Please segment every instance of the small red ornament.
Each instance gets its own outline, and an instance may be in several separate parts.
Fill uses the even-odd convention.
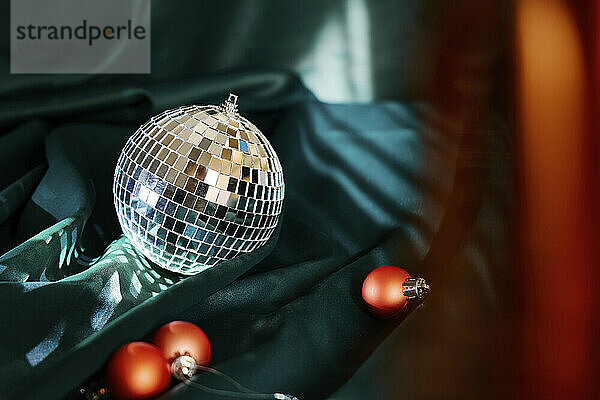
[[[114,352],[109,361],[107,368],[107,383],[112,398],[124,400],[140,400],[153,398],[167,390],[171,382],[170,366],[161,349],[151,344],[143,342],[132,342],[122,346]]]
[[[382,266],[374,270],[365,278],[362,288],[362,297],[373,313],[380,318],[391,318],[398,315],[405,307],[407,299],[403,291],[403,283],[411,277],[404,269],[393,266]]]
[[[187,355],[192,357],[195,361],[197,365],[204,366],[209,364],[211,357],[211,347],[209,339],[202,329],[193,323],[182,321],[174,321],[161,326],[152,338],[152,342],[161,349],[170,362],[178,357]]]

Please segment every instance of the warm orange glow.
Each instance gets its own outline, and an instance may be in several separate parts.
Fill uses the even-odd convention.
[[[524,358],[525,384],[532,398],[585,398],[589,376],[590,316],[590,291],[587,279],[591,264],[590,222],[586,197],[587,152],[586,148],[585,89],[585,68],[583,48],[575,20],[563,2],[555,0],[526,0],[518,2],[517,15],[517,85],[521,155],[523,210],[522,214],[525,290],[524,307],[525,325]]]

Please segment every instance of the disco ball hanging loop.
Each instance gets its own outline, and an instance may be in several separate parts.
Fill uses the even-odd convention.
[[[184,274],[195,274],[220,262],[259,248],[270,238],[278,222],[284,197],[284,184],[282,168],[278,158],[270,143],[258,128],[237,112],[237,96],[231,94],[221,106],[185,106],[166,111],[150,119],[129,138],[122,151],[115,170],[113,190],[116,210],[123,232],[136,248],[161,267]]]

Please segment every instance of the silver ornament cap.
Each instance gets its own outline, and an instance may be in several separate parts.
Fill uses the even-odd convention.
[[[172,363],[171,366],[171,372],[174,378],[180,381],[184,381],[193,377],[196,373],[198,368],[195,360],[193,357],[186,355],[177,357]]]
[[[187,275],[198,273],[219,263],[263,246],[270,238],[278,223],[282,209],[285,191],[282,166],[270,142],[258,128],[237,111],[237,95],[231,94],[222,105],[185,106],[163,112],[152,118],[138,129],[125,144],[115,168],[113,190],[115,207],[119,221],[125,235],[140,252],[163,268]]]
[[[430,289],[429,285],[424,278],[409,278],[404,281],[403,286],[403,293],[409,301],[414,299],[423,300],[429,293]]]

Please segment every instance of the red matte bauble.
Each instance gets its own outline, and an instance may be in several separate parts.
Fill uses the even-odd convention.
[[[406,305],[407,299],[403,292],[403,283],[411,277],[404,269],[393,266],[382,266],[372,271],[364,280],[362,290],[362,298],[368,306],[372,313],[381,318],[391,318],[398,315]]]
[[[188,355],[195,359],[198,365],[205,366],[209,364],[211,357],[211,347],[209,339],[202,329],[193,323],[182,321],[173,321],[162,326],[154,335],[152,342],[159,347],[170,361],[179,356]]]
[[[162,351],[158,347],[148,343],[140,342],[133,342],[122,346],[114,352],[109,361],[107,368],[107,383],[111,397],[123,400],[133,400],[150,399],[155,397],[167,390],[171,382],[171,376],[169,363]]]

